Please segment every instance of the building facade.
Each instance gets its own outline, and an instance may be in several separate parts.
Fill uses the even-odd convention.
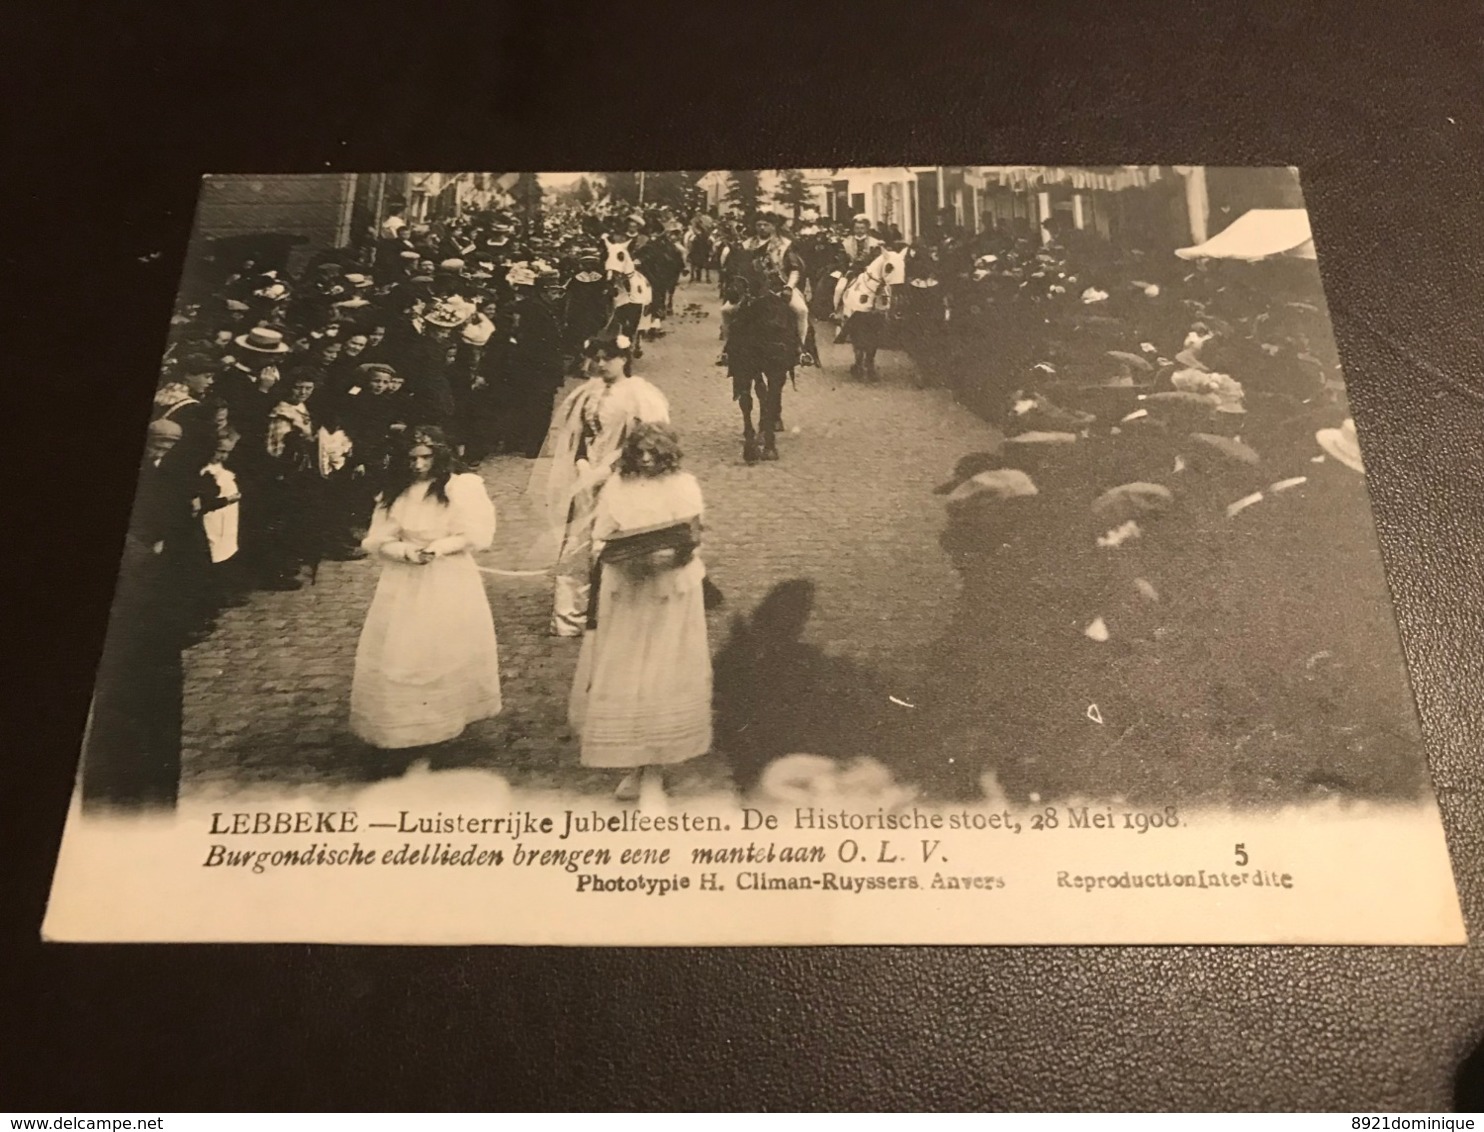
[[[1049,219],[1068,229],[1087,232],[1123,246],[1162,251],[1202,243],[1253,208],[1303,208],[1303,200],[1297,170],[1284,167],[1263,169],[1197,166],[1130,166],[1096,167],[1001,166],[967,169],[964,182],[973,198],[969,213],[978,217],[978,229],[997,227],[1045,240]]]
[[[406,199],[408,174],[319,174],[209,175],[203,178],[194,237],[213,243],[274,239],[297,260],[316,251],[361,242],[378,224],[392,201]]]
[[[904,166],[804,170],[823,216],[842,224],[864,214],[875,228],[896,227],[907,242],[947,227],[973,233],[996,228],[1041,241],[1049,238],[1048,220],[1126,246],[1160,251],[1202,242],[1252,208],[1291,208],[1304,206],[1296,170],[1288,168],[1256,169],[1195,166],[957,166]],[[724,209],[726,172],[709,174],[711,198]],[[761,178],[769,195],[776,186],[777,171],[769,170]]]
[[[408,220],[413,223],[428,223],[456,218],[465,211],[513,207],[523,186],[535,186],[535,174],[483,172],[462,172],[457,173],[414,173],[405,175],[407,179],[406,203]]]

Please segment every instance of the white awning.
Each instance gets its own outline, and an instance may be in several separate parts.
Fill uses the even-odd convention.
[[[1185,260],[1207,257],[1245,260],[1249,261],[1284,255],[1312,260],[1316,258],[1307,210],[1299,208],[1255,209],[1247,212],[1218,234],[1200,245],[1179,249],[1174,253]]]

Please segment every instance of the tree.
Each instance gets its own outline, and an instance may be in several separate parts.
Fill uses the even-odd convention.
[[[695,180],[683,171],[661,171],[645,173],[644,204],[666,207],[676,211],[688,211],[692,204],[689,191],[694,188]]]
[[[680,211],[688,209],[691,205],[690,190],[695,186],[695,178],[685,171],[669,170],[670,171],[616,172],[605,174],[609,197],[631,205],[660,206]]]
[[[738,170],[730,172],[727,184],[725,199],[739,211],[748,223],[754,222],[763,200],[763,192],[758,171],[754,170]]]
[[[590,182],[586,176],[582,176],[575,183],[570,190],[571,199],[580,207],[585,207],[592,204],[596,199],[596,195]]]
[[[798,221],[802,208],[813,203],[813,194],[802,172],[797,169],[781,170],[779,186],[773,195],[774,201],[790,210],[793,221]]]
[[[634,204],[638,202],[638,176],[636,172],[609,172],[604,174],[608,197],[614,200]]]

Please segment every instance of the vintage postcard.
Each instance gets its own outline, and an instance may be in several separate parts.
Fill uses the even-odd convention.
[[[1462,944],[1465,933],[1368,504],[1366,481],[1296,169],[1184,166],[921,166],[829,169],[206,176],[159,379],[121,571],[43,935],[56,941],[280,941],[613,945],[1147,943]]]

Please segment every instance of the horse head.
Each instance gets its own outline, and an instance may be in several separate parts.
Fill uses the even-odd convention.
[[[604,240],[607,251],[605,270],[615,275],[627,275],[634,271],[635,267],[628,241],[619,242],[609,241],[605,235]]]
[[[889,286],[906,282],[905,250],[893,250],[882,247],[867,267],[851,281],[841,281],[837,295],[847,314],[861,312],[879,308],[879,301]]]
[[[889,285],[903,283],[906,278],[905,249],[893,250],[883,247],[876,258],[867,269],[867,274],[874,274],[883,282]]]

